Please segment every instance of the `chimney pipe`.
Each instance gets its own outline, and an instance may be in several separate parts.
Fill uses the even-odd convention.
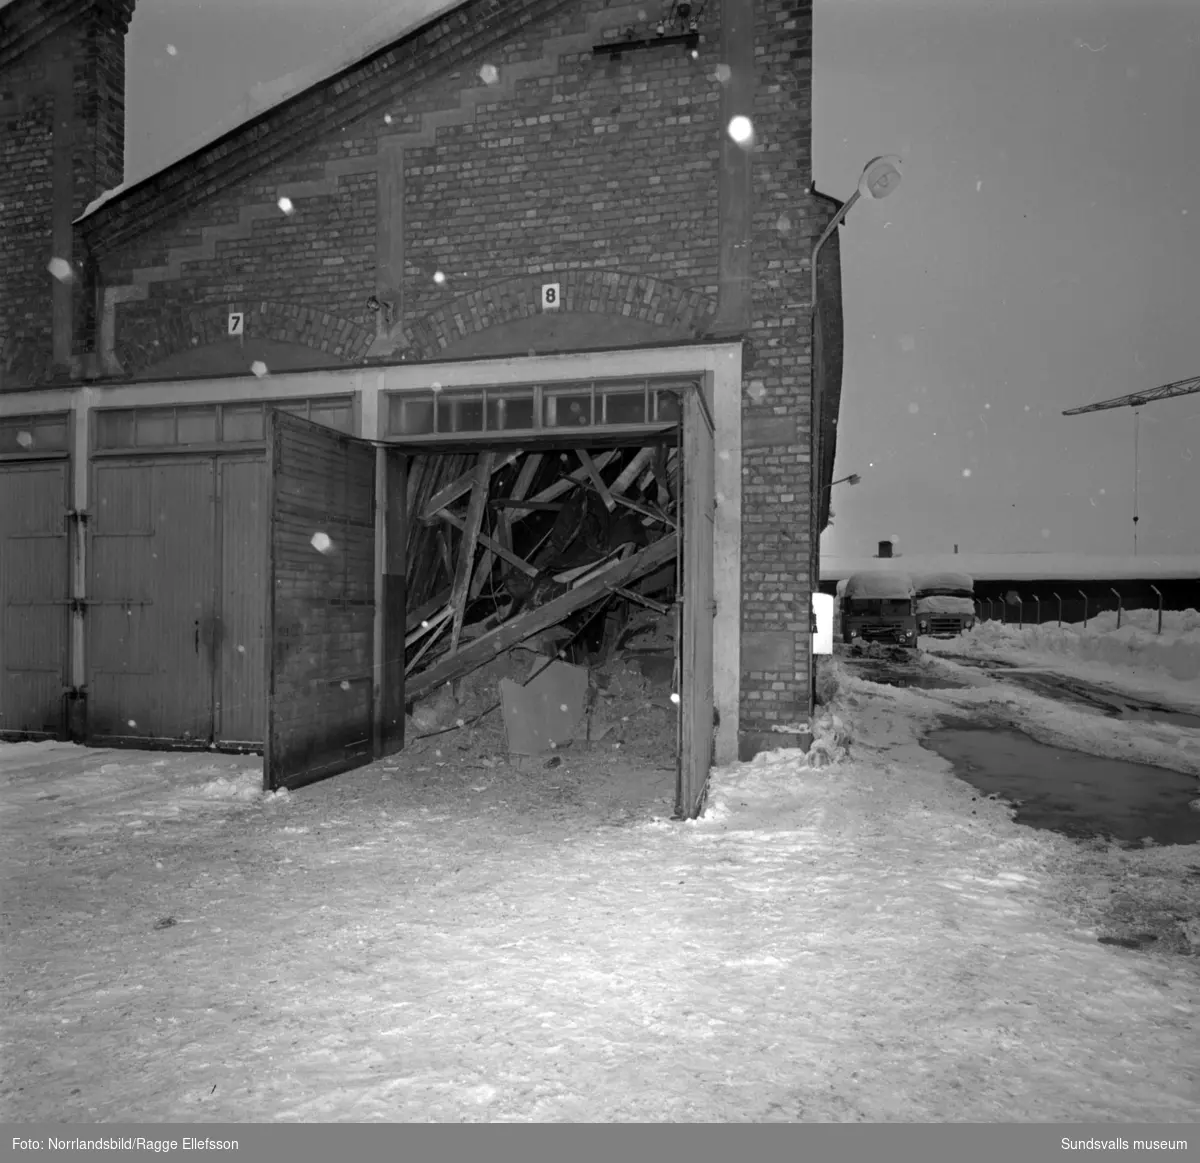
[[[892,558],[892,542],[890,541],[882,541],[878,542],[878,552],[877,556],[880,558]]]

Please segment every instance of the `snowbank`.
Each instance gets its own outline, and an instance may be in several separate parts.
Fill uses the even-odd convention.
[[[1127,611],[1122,613],[1120,629],[1116,626],[1117,612],[1104,612],[1089,619],[1087,624],[1048,624],[1020,627],[989,621],[978,623],[967,639],[970,644],[992,649],[1013,650],[1107,664],[1111,666],[1135,670],[1149,669],[1164,672],[1180,682],[1200,684],[1200,612],[1191,609],[1184,611],[1163,611],[1163,634],[1156,634],[1157,612],[1150,610]]]

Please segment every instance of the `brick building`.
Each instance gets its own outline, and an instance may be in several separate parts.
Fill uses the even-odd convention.
[[[0,733],[137,742],[144,719],[156,741],[254,745],[263,739],[263,627],[229,595],[266,569],[265,419],[272,404],[376,445],[434,436],[415,416],[436,415],[452,394],[516,385],[611,384],[690,380],[711,419],[713,674],[718,762],[752,754],[808,715],[812,551],[810,247],[839,204],[811,189],[811,0],[726,0],[598,6],[571,0],[410,0],[341,55],[258,93],[258,107],[153,173],[123,183],[124,43],[136,0],[10,0],[0,7],[0,594]],[[841,370],[840,282],[836,232],[821,255],[824,415],[820,481],[830,481]],[[179,596],[174,629],[165,623],[180,578],[204,576],[193,604]],[[755,138],[739,144],[725,129],[737,115],[750,118]],[[144,616],[140,656],[126,620]],[[485,438],[467,426],[453,429],[463,443]]]

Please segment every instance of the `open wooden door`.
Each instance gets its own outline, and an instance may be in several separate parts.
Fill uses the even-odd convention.
[[[682,466],[680,585],[680,619],[679,624],[681,724],[675,814],[680,819],[692,819],[703,812],[714,747],[713,621],[715,613],[713,574],[714,508],[714,425],[700,387],[683,395],[680,443]]]
[[[264,758],[264,789],[294,788],[371,762],[375,744],[374,644],[375,636],[376,449],[368,442],[350,437],[329,428],[274,410],[268,420],[269,557],[266,625],[267,719]]]

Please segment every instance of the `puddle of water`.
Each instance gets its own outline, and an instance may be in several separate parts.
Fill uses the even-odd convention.
[[[986,794],[995,794],[1018,804],[1017,822],[1074,837],[1106,836],[1132,846],[1148,836],[1162,846],[1200,842],[1200,815],[1187,806],[1197,793],[1196,777],[1146,765],[1093,756],[1043,744],[1016,730],[956,722],[929,733],[922,743],[952,763],[956,774]]]

